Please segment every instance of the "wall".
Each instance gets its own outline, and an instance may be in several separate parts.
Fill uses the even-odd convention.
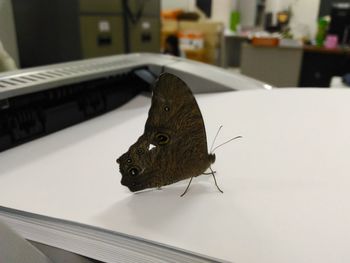
[[[232,1],[222,0],[214,0],[212,4],[212,19],[218,21],[223,22],[225,26],[225,27],[229,27],[230,13],[232,7]]]
[[[311,38],[314,38],[316,34],[317,28],[317,24],[318,16],[319,12],[320,0],[297,0],[293,7],[293,16],[291,22],[291,26],[293,31],[298,38],[298,34],[302,33],[303,29],[304,28],[308,28],[309,33]]]
[[[18,67],[19,65],[17,43],[14,23],[13,16],[11,0],[0,0],[0,39],[5,49],[9,54],[15,61],[17,65]]]
[[[161,0],[161,9],[163,10],[172,9],[176,9],[178,8],[186,10],[193,10],[193,8],[195,5],[195,0]]]
[[[240,0],[238,4],[238,8],[241,14],[241,26],[244,27],[254,27],[255,25],[255,20],[257,8],[257,0]]]
[[[226,27],[229,27],[230,15],[232,10],[238,10],[241,14],[241,25],[244,27],[253,27],[255,23],[255,19],[257,6],[257,0],[216,0],[212,2],[212,19],[214,20],[223,22]]]

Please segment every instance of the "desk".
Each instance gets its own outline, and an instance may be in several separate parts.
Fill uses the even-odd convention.
[[[305,46],[302,61],[302,65],[300,78],[298,86],[303,87],[330,87],[332,76],[341,76],[345,74],[350,72],[350,49],[338,48],[334,49],[330,49],[311,46]]]
[[[350,71],[350,49],[329,49],[310,46],[306,46],[297,48],[281,47],[265,47],[255,46],[247,43],[242,45],[241,73],[268,83],[277,87],[329,87],[332,76],[341,76]]]

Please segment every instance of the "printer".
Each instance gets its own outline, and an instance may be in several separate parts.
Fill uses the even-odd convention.
[[[5,254],[22,255],[26,262],[49,262],[38,258],[40,251],[54,262],[88,262],[210,262],[299,262],[310,257],[318,262],[338,262],[340,258],[350,261],[348,245],[350,241],[349,213],[350,185],[348,157],[350,153],[349,141],[350,125],[347,120],[350,112],[350,92],[345,89],[274,89],[266,92],[267,85],[214,67],[173,57],[148,54],[132,54],[15,71],[0,75],[1,112],[0,135],[2,149],[0,161],[0,222],[0,255],[3,262],[17,262]],[[220,124],[225,127],[219,137],[222,142],[236,135],[242,135],[243,139],[219,149],[214,167],[225,193],[219,194],[210,175],[197,176],[188,196],[179,197],[189,182],[182,181],[160,190],[153,190],[133,194],[120,183],[120,175],[115,161],[142,133],[151,101],[148,92],[154,80],[162,72],[170,72],[185,80],[195,93],[208,93],[196,95],[198,104],[201,108],[208,141],[213,139]],[[41,251],[29,249],[28,241]],[[63,261],[58,258],[63,253],[67,255]],[[19,234],[12,234],[5,224]],[[81,255],[78,261],[71,257]],[[8,149],[21,143],[19,147]]]
[[[134,54],[120,55],[70,62],[13,71],[0,74],[0,152],[5,150],[89,119],[117,108],[128,101],[141,92],[150,91],[150,87],[155,79],[163,72],[173,73],[183,79],[195,93],[222,92],[236,90],[261,89],[271,88],[269,86],[256,80],[226,71],[217,67],[166,55],[144,53],[146,54]]]

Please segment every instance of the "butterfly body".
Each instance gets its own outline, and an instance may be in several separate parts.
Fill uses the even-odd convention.
[[[148,188],[159,187],[197,176],[205,172],[215,160],[215,154],[208,154],[206,136],[204,124],[202,116],[196,101],[191,91],[183,81],[174,75],[167,73],[163,73],[159,78],[153,89],[152,102],[146,123],[144,132],[133,145],[131,145],[128,151],[118,158],[119,168],[122,175],[121,183],[126,186],[133,192],[142,190]]]

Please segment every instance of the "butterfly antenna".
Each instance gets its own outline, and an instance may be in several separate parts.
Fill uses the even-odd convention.
[[[213,142],[211,146],[210,153],[212,153],[212,150],[213,148],[218,135],[223,126],[221,124],[214,138]]]
[[[237,136],[233,138],[217,146],[213,149],[214,150],[210,152],[213,153],[214,153],[215,150],[220,147],[236,139],[241,138],[243,137],[241,136]]]

